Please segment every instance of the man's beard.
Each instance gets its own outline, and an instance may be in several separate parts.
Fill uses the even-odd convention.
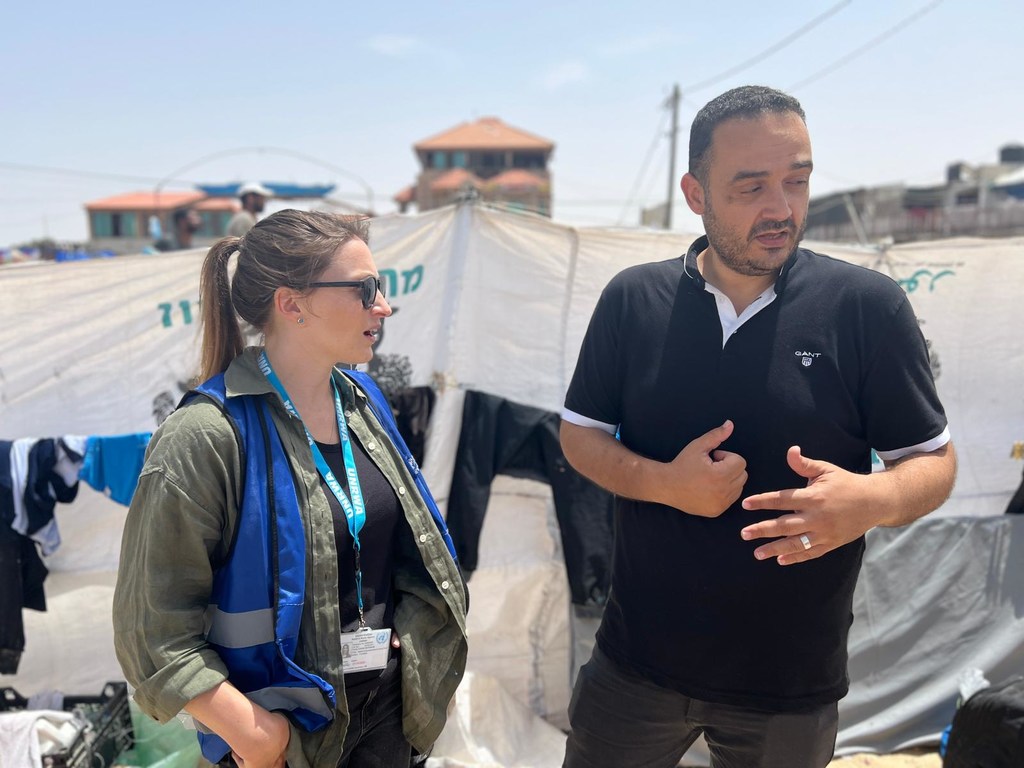
[[[721,263],[736,273],[747,276],[764,276],[777,272],[795,251],[803,237],[806,227],[806,218],[798,230],[792,217],[786,220],[761,222],[748,233],[745,239],[741,239],[735,232],[720,226],[710,201],[707,201],[705,212],[702,216],[710,246]],[[781,258],[771,257],[757,261],[747,255],[747,251],[754,245],[754,240],[759,234],[783,230],[795,234],[791,249]]]

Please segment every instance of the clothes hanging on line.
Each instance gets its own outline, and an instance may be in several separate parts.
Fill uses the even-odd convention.
[[[494,477],[501,474],[541,481],[551,486],[564,555],[572,602],[577,605],[603,606],[609,591],[613,537],[613,496],[574,470],[565,459],[558,438],[560,418],[557,414],[517,403],[493,395],[471,390],[466,392],[459,443],[447,509],[447,522],[466,575],[477,567],[479,540]]]
[[[59,540],[53,520],[53,508],[59,495],[66,498],[68,488],[61,477],[54,478],[55,488],[48,484],[48,477],[56,463],[55,440],[30,438],[17,441],[0,440],[0,674],[16,674],[25,645],[22,608],[46,611],[44,584],[48,571],[41,558],[38,548],[44,541],[55,547]],[[33,539],[25,534],[33,526]],[[77,480],[73,487],[77,491]]]
[[[95,489],[107,495],[114,501],[126,506],[130,504],[143,466],[146,449],[153,433],[146,432],[107,436],[91,436],[86,439],[84,461],[80,471],[79,477]]]
[[[424,386],[402,389],[386,395],[393,412],[398,429],[417,463],[422,465],[424,458],[427,431],[435,402],[435,394],[432,388]]]
[[[91,437],[72,435],[55,438],[23,438],[15,440],[0,440],[0,674],[16,674],[25,645],[23,608],[46,611],[44,582],[49,572],[41,558],[55,553],[61,542],[55,514],[56,503],[69,503],[77,497],[80,476],[100,491],[110,490],[110,498],[123,504],[129,503],[139,477],[150,432],[126,435]]]
[[[60,536],[53,516],[56,503],[68,503],[76,498],[78,487],[78,472],[82,458],[69,451],[65,438],[23,438],[13,441],[2,441],[9,452],[7,462],[0,456],[0,462],[8,473],[10,498],[0,503],[0,508],[6,516],[1,521],[20,534],[28,536],[40,544],[43,555],[51,555],[60,546]],[[78,438],[69,435],[70,444],[77,444]]]
[[[1022,476],[1021,482],[1011,499],[1005,511],[1006,514],[1024,514],[1024,476]]]

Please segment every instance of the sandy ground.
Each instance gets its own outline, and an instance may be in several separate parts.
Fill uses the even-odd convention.
[[[924,752],[916,751],[912,752],[887,755],[859,754],[835,759],[829,764],[830,768],[941,768],[942,762],[941,757],[935,752]]]

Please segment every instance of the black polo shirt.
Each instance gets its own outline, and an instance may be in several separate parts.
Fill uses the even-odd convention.
[[[946,441],[946,420],[932,380],[925,343],[905,293],[887,276],[799,248],[786,264],[775,285],[775,297],[724,340],[715,294],[706,290],[695,259],[708,243],[701,237],[682,258],[628,268],[610,281],[595,309],[567,395],[565,419],[618,430],[624,447],[653,460],[670,461],[692,440],[731,418],[735,431],[722,447],[747,459],[748,482],[741,496],[806,485],[786,464],[787,448],[799,444],[804,455],[864,474],[871,471],[871,448],[890,456],[914,447],[934,449]],[[597,640],[602,650],[619,664],[658,683],[703,700],[780,711],[798,710],[839,700],[848,690],[846,646],[853,594],[863,550],[863,538],[807,563],[782,568],[773,560],[756,561],[752,551],[765,540],[745,542],[738,535],[743,526],[783,514],[772,510],[745,511],[738,502],[716,519],[688,515],[668,506],[619,498],[617,502],[612,588]]]

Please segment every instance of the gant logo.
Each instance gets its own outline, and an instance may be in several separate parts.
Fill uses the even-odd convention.
[[[795,355],[801,358],[801,364],[805,367],[811,366],[815,358],[821,357],[821,352],[796,351]]]

